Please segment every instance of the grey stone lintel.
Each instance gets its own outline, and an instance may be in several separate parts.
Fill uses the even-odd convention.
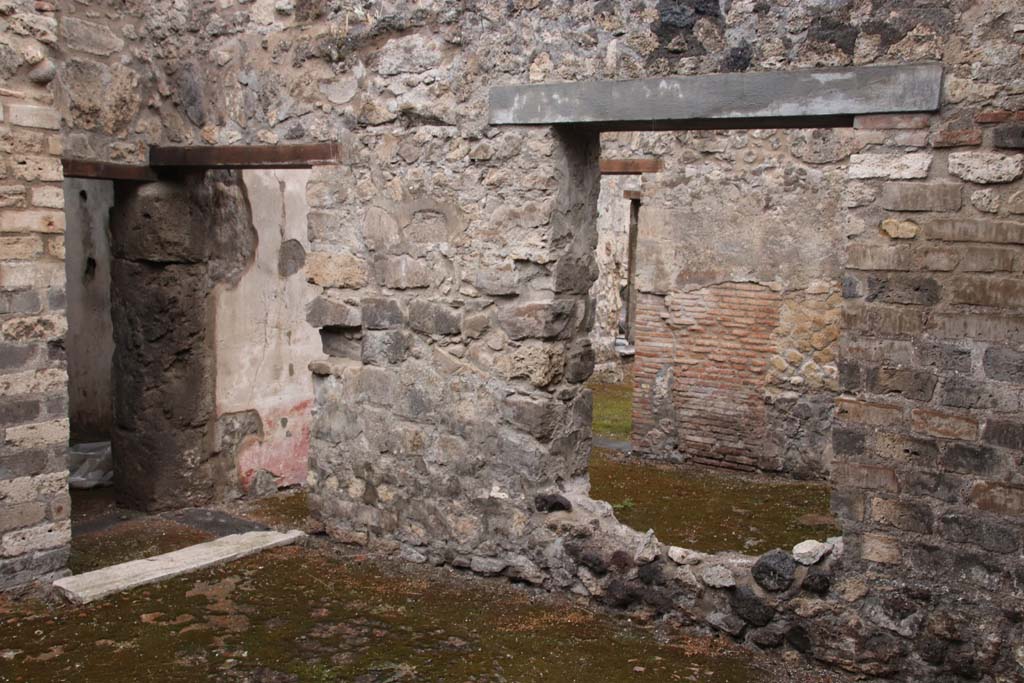
[[[854,115],[937,111],[940,105],[942,65],[934,63],[705,75],[617,81],[601,81],[493,87],[490,92],[490,124],[499,125],[584,125],[605,130],[644,130],[706,128],[735,128],[851,125]]]

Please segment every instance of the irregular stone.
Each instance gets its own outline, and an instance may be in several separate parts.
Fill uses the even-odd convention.
[[[756,582],[767,591],[778,592],[787,589],[793,582],[797,565],[789,555],[780,549],[774,549],[761,556],[754,565],[752,569],[752,574]]]
[[[718,564],[704,566],[700,573],[700,578],[706,585],[716,588],[726,588],[736,586],[735,578],[730,570],[725,566]]]
[[[408,342],[404,333],[400,330],[373,331],[369,330],[363,333],[361,352],[361,359],[364,364],[381,366],[399,363],[405,359],[408,348]]]
[[[384,286],[393,289],[403,290],[429,287],[433,280],[433,272],[425,261],[405,255],[393,257],[387,257],[376,262],[375,267],[379,278]]]
[[[307,310],[307,322],[314,327],[348,327],[353,328],[358,327],[363,323],[360,309],[348,303],[335,300],[326,296],[319,296],[312,302]]]
[[[555,338],[566,332],[575,308],[575,302],[571,300],[555,300],[544,302],[534,302],[505,306],[499,309],[498,318],[501,325],[510,338],[517,340],[527,338]]]
[[[108,56],[120,51],[124,48],[124,41],[113,33],[107,25],[84,20],[69,16],[62,19],[62,30],[63,46],[68,49],[80,51],[100,56]]]
[[[730,604],[738,616],[754,626],[766,626],[774,618],[775,610],[766,604],[747,586],[739,586],[732,593],[730,597]]]
[[[660,555],[660,545],[652,529],[648,530],[644,535],[639,544],[633,556],[634,561],[638,564],[644,564],[652,562]]]
[[[721,612],[713,612],[706,617],[707,623],[724,632],[734,636],[738,636],[746,626],[740,618],[735,615]]]
[[[471,558],[469,568],[475,573],[487,576],[493,576],[501,573],[508,565],[507,561],[497,558],[489,558],[475,556]]]
[[[914,179],[927,177],[933,157],[930,153],[918,152],[902,154],[851,154],[848,173],[850,178],[858,179],[877,178],[900,179]]]
[[[369,330],[378,330],[391,329],[401,326],[403,319],[402,311],[397,300],[379,297],[365,297],[361,302],[363,325]]]
[[[409,304],[409,325],[412,329],[426,334],[437,335],[460,335],[461,327],[460,315],[458,311],[445,304],[416,299]]]
[[[801,564],[808,566],[815,564],[828,554],[833,549],[829,544],[810,539],[797,544],[793,547],[792,554],[794,559]]]
[[[981,184],[1008,183],[1024,175],[1024,155],[1016,154],[1005,154],[994,152],[970,151],[972,152],[959,152],[950,154],[948,160],[948,169],[951,174],[970,182]]]
[[[998,193],[991,189],[986,189],[974,191],[971,195],[971,204],[980,211],[988,213],[998,213],[999,209],[1000,199]]]
[[[694,565],[698,564],[708,557],[706,554],[690,550],[676,546],[671,546],[668,550],[668,555],[671,560],[680,565]]]
[[[881,230],[892,239],[913,239],[920,232],[920,227],[912,221],[889,218],[882,221],[881,226]]]
[[[312,252],[307,257],[305,274],[308,281],[321,286],[354,289],[360,288],[366,285],[368,281],[368,272],[365,260],[351,254],[344,253]]]
[[[957,211],[962,207],[961,185],[954,183],[888,183],[883,186],[879,202],[882,208],[889,210],[918,212],[925,211]]]
[[[812,573],[806,577],[801,587],[805,590],[819,596],[823,596],[827,594],[831,587],[831,580],[825,573]]]

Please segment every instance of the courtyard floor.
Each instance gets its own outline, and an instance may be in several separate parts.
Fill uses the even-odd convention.
[[[312,536],[306,544],[276,549],[243,560],[118,595],[87,606],[71,606],[55,598],[0,598],[0,681],[244,681],[258,683],[341,681],[376,683],[403,681],[501,682],[576,681],[826,682],[848,679],[808,667],[791,652],[789,657],[747,651],[721,638],[687,635],[664,624],[639,624],[576,599],[439,567],[388,562],[344,549],[321,537]],[[299,526],[317,530],[305,511],[305,497],[301,492],[238,507],[215,520],[194,515],[181,521],[136,517],[110,507],[102,492],[83,497],[80,509],[91,509],[91,516],[79,519],[72,561],[80,570],[163,552],[229,531],[217,525],[255,522],[282,529]],[[115,524],[101,522],[111,513],[128,517]]]

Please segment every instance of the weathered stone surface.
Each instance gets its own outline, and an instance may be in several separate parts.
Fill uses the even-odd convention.
[[[562,336],[568,332],[575,308],[574,302],[570,300],[556,300],[547,302],[537,302],[509,305],[499,309],[498,318],[503,329],[513,339],[536,338],[543,339]]]
[[[307,257],[305,272],[307,280],[312,283],[325,287],[331,287],[355,289],[365,286],[368,281],[368,269],[365,260],[355,255],[344,253],[312,252]]]
[[[324,296],[320,296],[311,303],[307,311],[306,321],[314,327],[360,327],[363,323],[360,308],[344,301],[337,300]]]
[[[1003,183],[1010,182],[1024,175],[1024,156],[1003,154],[994,152],[959,152],[950,154],[948,161],[948,168],[950,173],[967,181],[980,184]]]
[[[399,330],[368,331],[363,334],[361,356],[362,362],[368,365],[386,365],[399,363],[406,357],[408,342],[403,332]]]
[[[932,162],[932,157],[930,153],[917,152],[902,154],[855,154],[850,157],[849,176],[855,179],[882,178],[897,180],[926,178]]]
[[[797,566],[791,556],[780,549],[775,549],[761,556],[754,565],[752,569],[752,576],[759,585],[766,590],[776,592],[786,590],[793,582]]]
[[[361,300],[362,314],[362,321],[367,329],[372,330],[392,329],[400,326],[403,321],[403,315],[397,300],[377,297],[368,297]]]
[[[706,585],[716,588],[725,588],[735,586],[736,582],[732,572],[726,567],[720,564],[711,564],[703,567],[700,573],[700,578]]]
[[[895,239],[912,239],[917,236],[920,230],[918,224],[912,221],[894,219],[890,218],[882,221],[881,226],[881,230],[889,237]]]
[[[1024,123],[999,125],[993,132],[993,145],[998,148],[1015,149],[1024,149]]]
[[[832,546],[826,543],[822,543],[814,540],[806,540],[794,546],[792,553],[793,558],[799,563],[805,565],[813,565],[817,563],[832,550]]]
[[[770,623],[774,617],[775,611],[758,597],[751,588],[744,586],[739,586],[732,593],[730,597],[730,604],[737,615],[747,622],[755,626],[764,626]]]
[[[458,335],[461,331],[461,324],[459,312],[446,304],[415,299],[409,306],[409,326],[417,331],[432,335]]]

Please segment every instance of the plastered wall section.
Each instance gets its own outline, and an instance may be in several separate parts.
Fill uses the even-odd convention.
[[[306,307],[320,291],[302,276],[308,246],[306,186],[310,170],[284,171],[245,171],[242,177],[258,238],[254,260],[235,286],[219,284],[214,293],[216,376],[216,408],[220,424],[226,424],[225,416],[247,412],[260,425],[258,430],[243,437],[236,450],[238,479],[243,489],[249,490],[260,471],[280,487],[303,483],[306,479],[314,386],[308,363],[323,355],[319,332],[306,321]]]
[[[69,326],[66,342],[69,379],[69,412],[71,439],[74,443],[109,441],[112,422],[112,356],[114,347],[111,315],[110,278],[109,212],[114,200],[113,182],[101,180],[65,179],[64,192],[68,202],[65,213],[67,223],[66,232],[67,312]]]

